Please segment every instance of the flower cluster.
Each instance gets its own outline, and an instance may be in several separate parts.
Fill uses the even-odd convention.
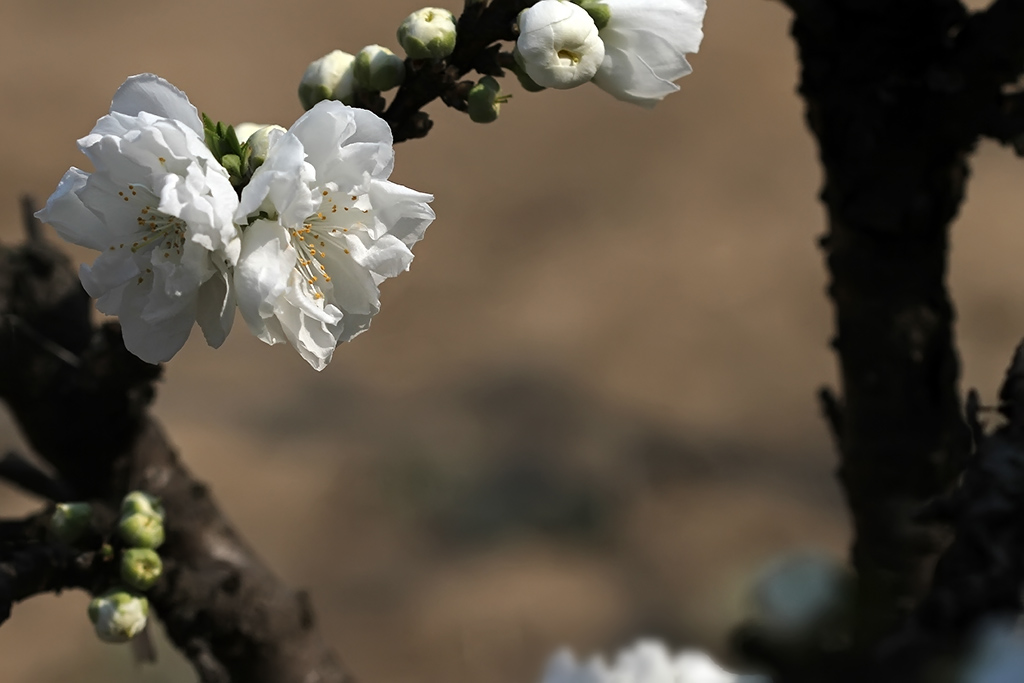
[[[184,93],[156,75],[144,74],[129,78],[114,95],[110,110],[78,144],[96,169],[90,173],[71,167],[37,217],[54,226],[63,239],[101,252],[93,264],[81,268],[81,280],[101,312],[119,316],[127,349],[149,363],[168,361],[183,345],[197,322],[210,346],[221,346],[231,328],[237,306],[250,330],[269,345],[287,341],[318,371],[327,365],[337,344],[363,332],[379,309],[379,284],[409,268],[413,247],[433,219],[429,196],[388,181],[393,165],[392,135],[387,124],[374,114],[331,100],[319,101],[288,130],[276,126],[260,127],[241,143],[232,128],[202,120]],[[380,54],[368,58],[371,71]]]
[[[641,640],[632,647],[620,652],[611,666],[602,657],[594,657],[585,662],[578,661],[570,651],[563,649],[553,656],[546,667],[541,683],[770,683],[761,676],[731,674],[720,667],[706,654],[696,650],[687,650],[677,654],[671,653],[662,642],[651,640]]]
[[[618,99],[650,108],[679,87],[673,82],[693,71],[684,55],[697,52],[703,37],[702,26],[707,0],[541,0],[519,14],[519,35],[514,55],[525,75],[539,86],[566,89],[592,82]]]

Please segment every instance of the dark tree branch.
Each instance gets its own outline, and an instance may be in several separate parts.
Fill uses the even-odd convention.
[[[66,588],[96,589],[98,577],[103,573],[93,554],[79,555],[64,544],[30,544],[12,551],[0,550],[0,626],[9,618],[14,603],[42,593],[59,592]]]
[[[0,329],[0,397],[7,403],[33,449],[85,498],[114,518],[120,499],[128,490],[141,489],[160,497],[167,513],[166,541],[160,550],[166,569],[159,583],[147,593],[171,640],[190,658],[204,681],[247,683],[339,683],[352,680],[327,648],[316,629],[307,599],[284,585],[234,532],[206,489],[184,467],[147,410],[161,368],[143,363],[125,350],[116,324],[94,328],[90,320],[91,305],[66,257],[40,238],[16,248],[0,248],[0,314],[24,321],[37,335],[24,334],[24,327],[7,325]],[[52,545],[23,546],[4,560],[10,564],[0,598],[0,607],[34,593],[74,585],[97,589],[73,571],[66,551]],[[61,347],[80,361],[75,367],[53,353],[49,343]]]
[[[1000,393],[1000,411],[1007,422],[992,433],[980,436],[976,454],[971,460],[959,487],[948,496],[938,499],[923,511],[922,517],[953,525],[956,538],[939,560],[929,592],[907,624],[881,647],[879,665],[887,680],[902,681],[917,680],[937,653],[947,653],[963,649],[980,624],[989,619],[1008,619],[1018,616],[1024,607],[1021,590],[1024,585],[1024,415],[1024,346],[1023,342],[1017,349]]]
[[[800,91],[807,103],[808,123],[817,138],[826,176],[822,197],[828,209],[829,231],[823,242],[832,279],[829,292],[835,304],[842,398],[827,403],[830,424],[839,425],[840,478],[853,515],[855,538],[852,556],[860,581],[856,637],[858,647],[869,648],[878,637],[894,628],[925,592],[935,557],[945,544],[940,527],[919,522],[914,515],[922,504],[951,487],[970,449],[970,435],[961,413],[957,384],[958,362],[952,334],[953,310],[945,282],[949,226],[963,198],[967,156],[975,143],[974,120],[960,116],[964,102],[934,77],[935,65],[949,61],[950,37],[967,14],[956,0],[918,0],[896,3],[885,0],[842,0],[798,14],[792,26],[803,67]]]
[[[74,495],[70,486],[63,482],[52,477],[22,456],[15,452],[8,452],[0,457],[0,478],[22,489],[27,492],[51,501],[66,501],[74,499]]]

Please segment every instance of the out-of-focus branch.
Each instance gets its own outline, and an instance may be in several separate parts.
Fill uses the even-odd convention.
[[[930,590],[911,619],[881,646],[879,666],[887,681],[917,680],[937,655],[962,649],[985,620],[1014,618],[1024,609],[1021,590],[1024,585],[1024,415],[1024,346],[1023,342],[1017,349],[1001,389],[999,411],[1007,421],[993,432],[980,436],[976,453],[970,462],[959,487],[948,496],[937,500],[921,515],[954,526],[955,540],[939,559]]]
[[[453,96],[460,87],[459,80],[473,69],[485,74],[500,74],[497,41],[515,39],[514,22],[520,11],[534,4],[538,0],[492,0],[468,5],[457,23],[457,41],[453,53],[447,58],[438,62],[422,60],[406,60],[407,74],[405,83],[400,87],[390,105],[380,115],[391,125],[395,142],[426,136],[432,125],[429,116],[420,109],[439,97],[451,106],[465,99]]]
[[[51,501],[62,501],[69,500],[74,497],[71,488],[64,482],[52,477],[34,464],[16,452],[8,452],[0,457],[0,479],[16,486],[27,492]]]
[[[125,350],[116,325],[93,326],[89,317],[91,305],[65,255],[39,237],[15,248],[0,247],[0,312],[5,320],[13,316],[79,361],[73,365],[17,325],[0,327],[0,397],[7,403],[31,446],[78,494],[114,517],[121,498],[129,490],[142,489],[159,497],[166,511],[166,541],[160,550],[165,569],[159,583],[147,593],[171,640],[191,659],[203,681],[246,683],[339,683],[352,680],[324,643],[317,630],[307,598],[283,584],[231,528],[208,491],[184,467],[148,411],[161,368],[143,363]],[[0,582],[0,606],[37,592],[69,586],[95,587],[76,573],[67,551],[41,543],[7,546],[0,556],[7,580]]]

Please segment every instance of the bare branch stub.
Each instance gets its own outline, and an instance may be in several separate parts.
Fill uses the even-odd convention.
[[[351,682],[351,678],[324,643],[310,617],[307,601],[280,581],[232,529],[204,485],[191,477],[148,412],[160,368],[140,361],[125,350],[117,325],[93,326],[90,319],[91,304],[67,258],[51,244],[39,238],[15,248],[0,248],[0,320],[20,319],[25,325],[0,325],[0,397],[6,402],[31,446],[80,497],[106,509],[114,517],[122,495],[137,488],[159,496],[167,512],[166,541],[160,550],[166,573],[148,594],[155,612],[174,644],[189,656],[205,680],[256,683]],[[27,539],[0,546],[0,607],[38,592],[78,586],[93,591],[105,588],[78,574],[66,549]],[[56,345],[79,360],[71,365],[49,346]]]

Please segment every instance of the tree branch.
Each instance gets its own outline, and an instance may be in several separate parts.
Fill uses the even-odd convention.
[[[128,490],[141,489],[160,497],[167,514],[165,544],[159,549],[166,568],[160,582],[148,594],[156,615],[163,621],[171,641],[190,658],[203,680],[242,683],[300,683],[312,680],[335,683],[352,680],[326,646],[316,629],[308,601],[282,583],[235,533],[204,486],[188,473],[147,411],[161,368],[143,363],[124,349],[118,327],[110,324],[94,328],[90,320],[90,302],[65,256],[40,238],[16,248],[0,248],[0,315],[20,319],[37,334],[28,336],[20,326],[4,325],[0,330],[0,397],[7,403],[33,449],[73,486],[77,493],[114,517],[121,498]],[[75,585],[97,588],[75,574],[62,550],[45,544],[21,549],[12,559],[0,605],[40,591]],[[65,350],[80,362],[73,366],[52,352],[49,343]],[[39,574],[47,566],[56,568],[56,574]]]

